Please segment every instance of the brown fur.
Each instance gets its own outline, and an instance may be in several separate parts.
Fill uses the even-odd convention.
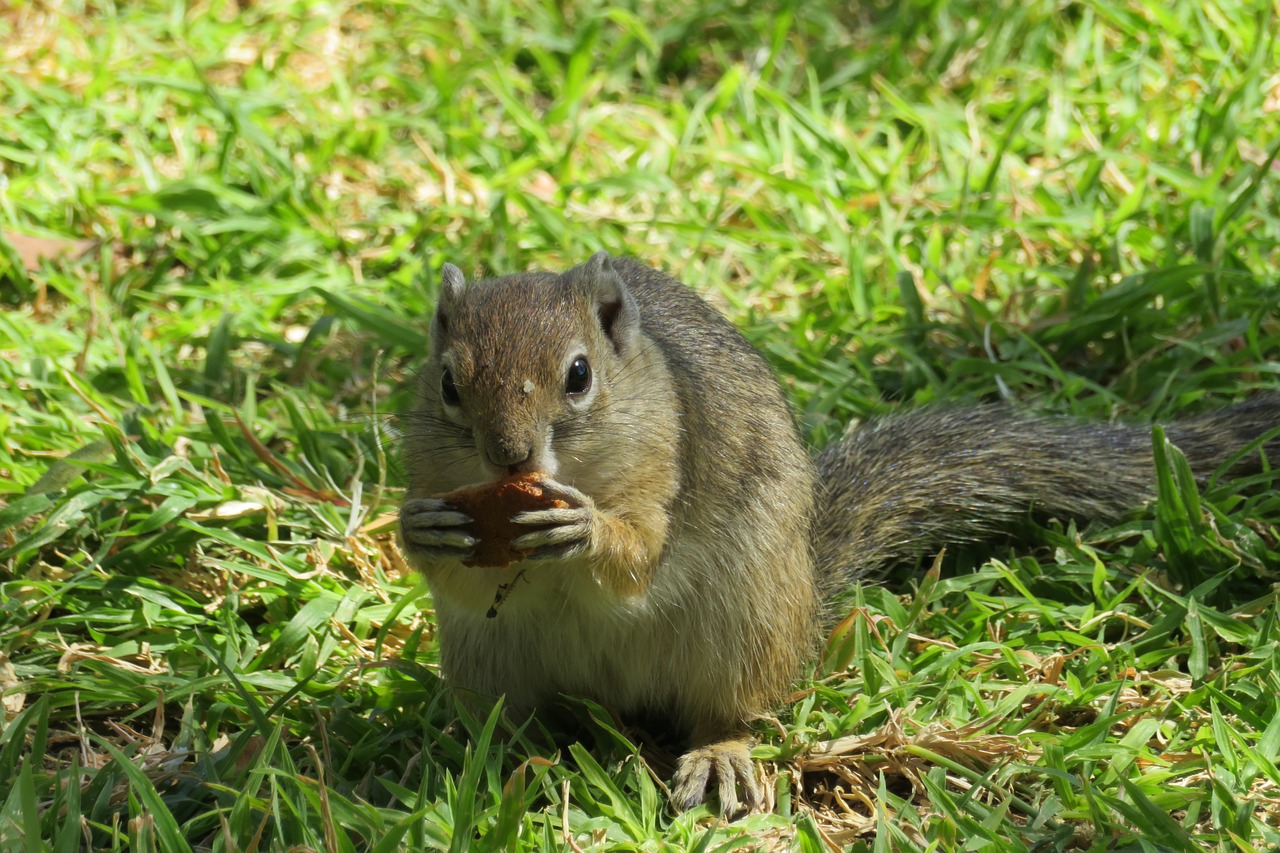
[[[464,286],[458,270],[447,266],[417,413],[410,419],[405,444],[411,483],[402,513],[402,538],[410,561],[425,574],[435,595],[443,669],[451,682],[531,708],[565,693],[593,698],[624,714],[661,715],[689,733],[693,746],[678,767],[674,797],[681,808],[700,802],[713,776],[725,811],[736,811],[738,787],[752,808],[763,801],[749,758],[749,719],[776,705],[815,648],[820,626],[820,601],[847,584],[947,542],[979,538],[1029,512],[1109,519],[1150,497],[1153,479],[1148,430],[1025,417],[999,407],[921,412],[860,427],[820,456],[816,470],[802,445],[782,391],[763,360],[733,327],[678,281],[638,263],[599,256],[563,274],[529,273]],[[432,497],[469,484],[539,470],[574,508],[552,518],[562,531],[541,541],[550,554],[506,569],[464,568],[458,514]],[[1200,472],[1210,471],[1235,449],[1280,423],[1280,398],[1269,396],[1170,429]],[[590,361],[595,384],[590,395],[569,395],[564,370],[578,354]],[[442,387],[446,367],[462,402],[446,407]],[[496,609],[496,590],[511,589]]]
[[[1149,426],[1082,423],[1066,417],[1033,417],[999,405],[964,409],[931,409],[883,419],[849,430],[843,440],[826,449],[817,459],[823,490],[815,533],[818,572],[827,598],[856,580],[876,577],[892,565],[935,551],[948,543],[980,541],[1031,515],[1097,521],[1114,521],[1154,496],[1155,483]],[[1166,435],[1184,454],[1202,480],[1248,443],[1280,425],[1280,395],[1262,395],[1247,402],[1169,426]],[[1259,467],[1257,453],[1240,460],[1237,472]],[[1272,458],[1280,459],[1280,437],[1273,437],[1264,449]]]
[[[514,447],[546,441],[525,464],[538,471],[554,458],[554,478],[587,494],[594,504],[590,548],[580,555],[530,563],[494,619],[485,618],[497,587],[512,580],[513,571],[475,569],[416,547],[406,532],[407,554],[432,585],[438,615],[443,669],[454,684],[505,696],[517,707],[531,707],[567,693],[594,698],[621,712],[665,716],[692,737],[697,749],[682,763],[678,797],[686,807],[700,800],[711,767],[734,768],[737,777],[721,781],[722,791],[741,783],[751,806],[760,804],[758,784],[741,759],[748,720],[772,707],[815,646],[817,605],[809,536],[815,491],[814,470],[795,429],[785,398],[763,360],[726,321],[677,281],[631,261],[573,269],[563,276],[521,275],[471,285],[442,299],[418,413],[411,419],[405,442],[411,480],[405,517],[426,518],[412,502],[505,473],[491,461]],[[639,331],[622,351],[615,351],[596,315],[595,278],[617,276],[635,300]],[[589,410],[571,413],[560,399],[560,370],[575,348],[585,348],[601,387]],[[439,385],[446,362],[463,396],[461,423],[451,420],[441,403]]]

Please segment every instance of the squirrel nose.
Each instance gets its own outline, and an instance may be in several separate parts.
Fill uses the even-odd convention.
[[[532,446],[530,442],[511,439],[497,439],[489,442],[485,452],[489,460],[495,467],[506,468],[514,472],[517,468],[530,459],[532,455]]]

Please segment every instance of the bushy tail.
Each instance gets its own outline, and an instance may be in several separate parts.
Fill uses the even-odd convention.
[[[1088,424],[1061,417],[1030,417],[997,405],[955,410],[928,410],[877,420],[853,430],[818,457],[819,474],[825,491],[817,525],[816,556],[822,581],[831,593],[857,579],[877,576],[893,566],[953,543],[978,541],[1032,514],[1082,520],[1114,520],[1155,496],[1155,480],[1149,426]],[[1243,447],[1280,426],[1280,394],[1266,394],[1210,414],[1176,422],[1166,427],[1166,435],[1186,456],[1197,477],[1204,480]],[[1259,470],[1263,457],[1256,451],[1239,460],[1232,473]],[[1280,468],[1280,437],[1272,436],[1263,448],[1273,464]]]

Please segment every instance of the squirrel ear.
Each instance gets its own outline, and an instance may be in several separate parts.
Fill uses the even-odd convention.
[[[608,253],[602,251],[593,255],[581,268],[596,304],[596,313],[603,330],[619,353],[627,351],[633,344],[639,332],[639,308],[627,285],[616,270]]]
[[[436,311],[432,322],[431,333],[431,339],[434,344],[442,334],[447,331],[450,313],[461,298],[465,287],[465,279],[460,269],[451,263],[445,263],[441,269],[440,278],[440,286]]]
[[[465,280],[462,272],[458,267],[450,263],[444,263],[441,272],[440,302],[452,304],[460,297],[465,287]]]

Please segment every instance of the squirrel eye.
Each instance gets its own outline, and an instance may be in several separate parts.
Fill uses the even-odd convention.
[[[460,396],[454,381],[450,370],[446,367],[443,372],[441,380],[441,396],[444,403],[448,405],[455,406],[460,403]]]
[[[590,365],[585,357],[577,357],[568,368],[566,379],[565,390],[567,394],[576,395],[585,393],[591,386],[592,375]]]

